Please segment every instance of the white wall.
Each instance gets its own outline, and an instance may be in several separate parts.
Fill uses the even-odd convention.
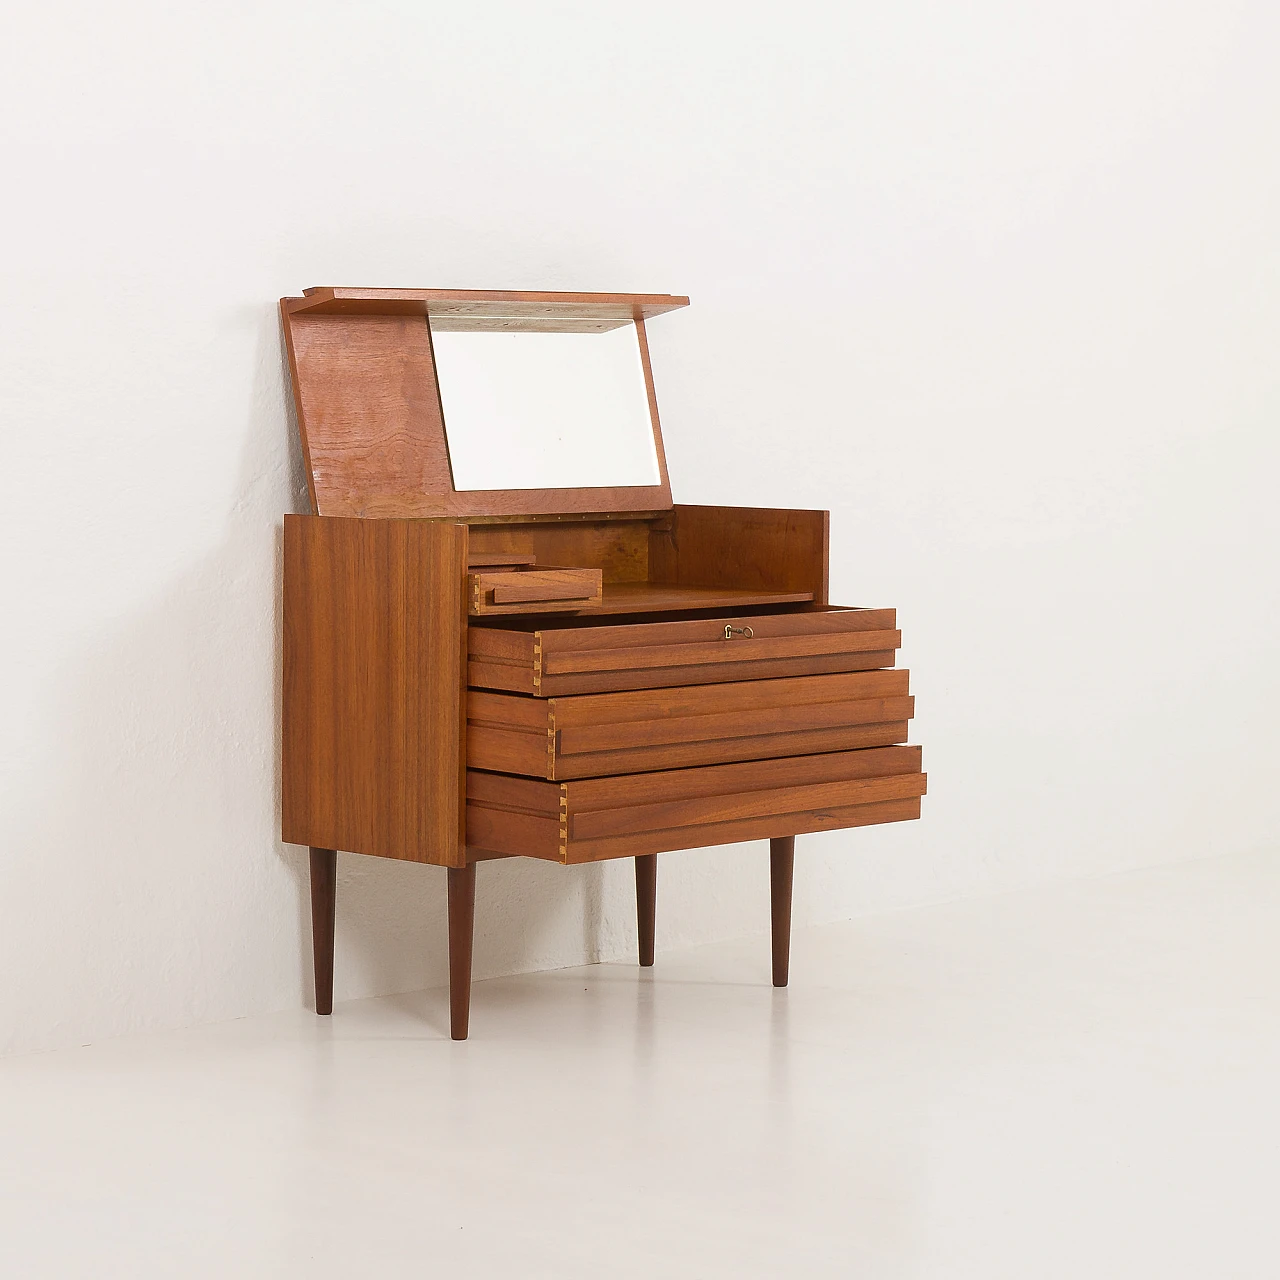
[[[309,983],[302,852],[277,840],[278,531],[304,494],[287,414],[275,299],[315,283],[689,292],[695,305],[650,327],[676,500],[831,507],[833,599],[900,608],[932,786],[923,823],[802,839],[796,916],[819,920],[1034,881],[1276,844],[1278,537],[1280,86],[1273,7],[1239,3],[793,4],[758,12],[737,5],[143,4],[28,7],[9,14],[0,67],[4,599],[0,883],[0,1050],[18,1051],[299,1005]],[[579,870],[515,863],[480,868],[478,975],[632,953],[630,864]],[[340,862],[338,998],[407,989],[443,981],[443,871],[344,857]],[[661,869],[660,947],[767,929],[765,854],[761,845],[667,856]]]

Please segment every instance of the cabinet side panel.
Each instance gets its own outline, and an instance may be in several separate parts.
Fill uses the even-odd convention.
[[[828,513],[823,511],[676,505],[669,520],[653,527],[650,545],[650,574],[652,581],[693,586],[745,588],[766,591],[812,591],[815,603],[828,603]]]
[[[450,866],[464,864],[462,796],[465,784],[464,717],[466,527],[450,523],[287,516],[285,520],[282,838],[290,842]]]

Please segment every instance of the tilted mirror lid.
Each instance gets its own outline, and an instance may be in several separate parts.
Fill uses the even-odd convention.
[[[689,304],[687,297],[646,294],[565,293],[324,287],[308,289],[301,298],[284,298],[280,305],[313,511],[323,515],[370,517],[447,517],[469,519],[584,513],[600,514],[666,511],[672,505],[644,321]],[[515,331],[597,333],[635,324],[644,371],[660,479],[656,486],[454,491],[430,331]]]

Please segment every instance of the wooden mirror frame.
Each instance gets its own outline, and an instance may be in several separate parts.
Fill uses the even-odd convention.
[[[381,289],[325,287],[305,290],[303,298],[281,298],[280,307],[313,513],[326,516],[451,518],[463,521],[560,515],[658,512],[671,510],[672,500],[644,321],[688,304],[688,297],[666,295]],[[462,491],[454,490],[430,330],[600,332],[635,323],[649,404],[660,482],[652,486]]]

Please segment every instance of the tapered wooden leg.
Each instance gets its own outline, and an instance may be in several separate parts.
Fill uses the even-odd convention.
[[[336,893],[336,850],[311,847],[310,852],[310,872],[313,942],[313,957],[316,1011],[320,1015],[332,1014]]]
[[[635,856],[635,862],[639,963],[643,968],[654,965],[657,854]]]
[[[772,940],[772,979],[774,987],[784,987],[788,984],[794,853],[794,836],[770,839],[770,865]]]
[[[475,862],[464,867],[448,869],[448,918],[451,1039],[464,1041],[468,1035],[474,922]]]

